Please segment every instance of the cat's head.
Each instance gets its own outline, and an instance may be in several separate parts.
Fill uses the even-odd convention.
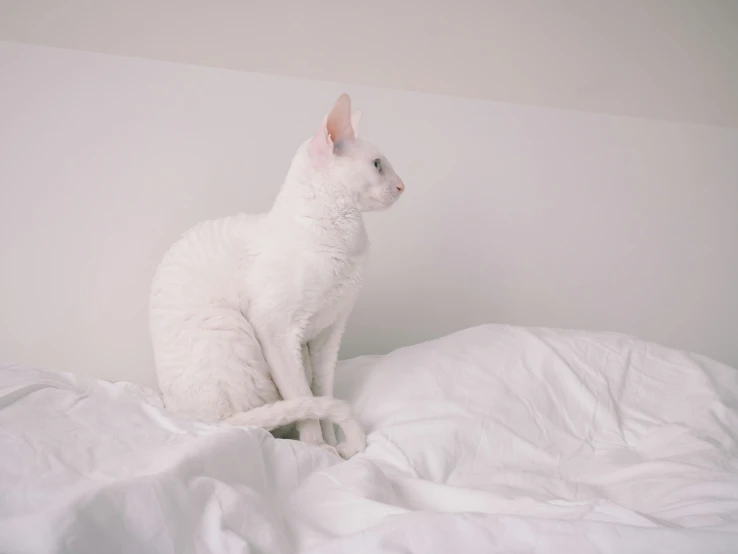
[[[371,143],[358,137],[357,129],[361,112],[351,113],[351,100],[347,94],[342,94],[338,99],[311,140],[307,144],[309,162],[313,169],[334,186],[345,187],[358,211],[369,211],[386,209],[396,201],[404,190],[404,183],[395,172],[390,163]]]

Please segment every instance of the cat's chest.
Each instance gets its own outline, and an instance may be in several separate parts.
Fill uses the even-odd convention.
[[[317,260],[312,271],[308,271],[301,309],[305,322],[306,339],[311,339],[338,320],[346,311],[351,309],[362,284],[366,261],[366,253],[345,257],[335,256],[329,256],[321,260]]]

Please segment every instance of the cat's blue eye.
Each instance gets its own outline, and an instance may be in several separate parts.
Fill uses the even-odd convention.
[[[377,158],[379,159],[375,159],[373,162],[374,167],[380,172],[382,171],[382,168],[381,159]]]

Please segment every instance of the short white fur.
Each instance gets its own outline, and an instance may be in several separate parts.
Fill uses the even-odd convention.
[[[350,98],[344,94],[339,98],[314,136],[299,147],[272,209],[267,214],[235,216],[201,223],[184,234],[166,253],[154,277],[150,300],[150,326],[158,378],[167,408],[210,420],[271,429],[297,422],[300,440],[335,450],[336,440],[333,423],[340,425],[345,438],[336,448],[345,459],[365,448],[365,436],[346,403],[333,398],[334,374],[341,338],[363,279],[369,246],[361,212],[389,208],[405,188],[385,156],[356,133],[360,113],[352,115]]]

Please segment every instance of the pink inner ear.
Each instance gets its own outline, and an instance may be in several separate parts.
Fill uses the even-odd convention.
[[[340,141],[349,141],[355,138],[354,130],[351,119],[351,101],[349,96],[344,93],[338,99],[331,110],[326,119],[326,128],[328,133],[334,144]]]
[[[349,96],[344,93],[339,98],[312,139],[310,150],[311,157],[316,165],[324,165],[330,158],[333,152],[333,145],[340,141],[346,141],[353,140],[355,136],[354,130],[351,119],[351,102]]]

